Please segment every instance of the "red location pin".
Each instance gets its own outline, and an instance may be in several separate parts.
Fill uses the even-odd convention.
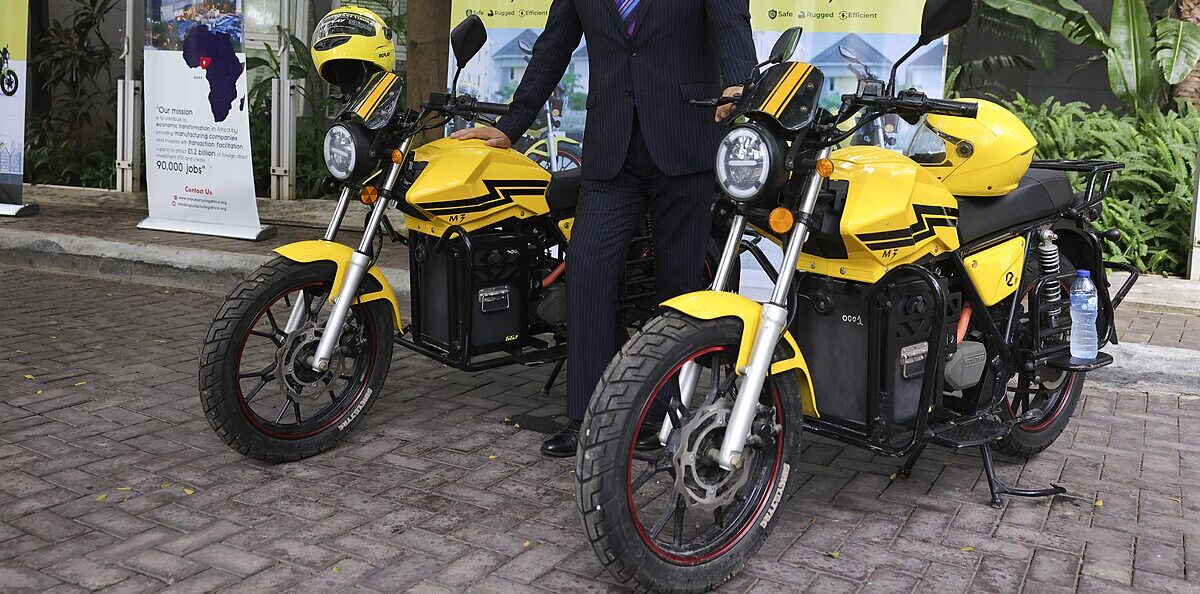
[[[202,56],[200,59],[199,64],[202,69],[207,69],[211,62],[212,61],[211,57],[206,56]]]

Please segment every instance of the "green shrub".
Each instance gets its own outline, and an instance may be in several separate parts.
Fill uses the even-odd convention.
[[[1120,245],[1106,242],[1106,255],[1114,260],[1133,264],[1143,271],[1172,275],[1184,274],[1190,247],[1190,228],[1193,195],[1196,179],[1197,138],[1200,133],[1200,111],[1187,106],[1164,114],[1149,109],[1141,115],[1119,115],[1103,108],[1097,110],[1079,102],[1061,103],[1051,98],[1038,105],[1018,97],[1007,104],[1029,127],[1039,142],[1037,157],[1044,159],[1104,159],[1125,162],[1126,170],[1116,173],[1098,228],[1119,228],[1124,236]]]

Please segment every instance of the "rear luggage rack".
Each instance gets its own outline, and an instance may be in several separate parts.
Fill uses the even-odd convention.
[[[1092,209],[1100,203],[1108,192],[1112,176],[1114,172],[1124,169],[1125,164],[1115,161],[1091,160],[1058,160],[1034,160],[1031,165],[1032,168],[1083,174],[1086,180],[1084,191],[1076,195],[1076,205],[1070,210],[1077,218]],[[1098,216],[1098,212],[1087,217],[1093,219]]]

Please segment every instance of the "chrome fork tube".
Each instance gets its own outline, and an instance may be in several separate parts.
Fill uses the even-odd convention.
[[[330,222],[323,237],[324,241],[334,241],[344,219],[349,203],[354,193],[350,187],[344,187],[342,191]],[[289,334],[297,330],[307,319],[310,302],[303,293],[293,306],[284,328],[284,333]]]
[[[353,195],[353,190],[349,187],[344,187],[341,193],[332,218],[330,222],[323,238],[326,241],[334,241],[339,230]]]
[[[725,243],[711,290],[718,291],[725,290],[739,255],[741,239],[746,226],[746,219],[744,215],[738,213],[732,221],[730,232]],[[688,362],[681,367],[678,379],[680,394],[680,400],[683,407],[689,406],[699,379],[701,367],[696,363]],[[660,444],[667,445],[673,426],[668,418],[663,423],[658,435]]]
[[[791,283],[795,275],[798,258],[809,234],[808,216],[795,226],[789,239],[776,285],[770,301],[763,305],[759,325],[750,354],[750,359],[745,369],[723,439],[717,462],[725,470],[741,469],[744,461],[743,451],[749,437],[752,424],[757,411],[760,395],[771,365],[775,348],[785,329],[788,317],[788,296]],[[812,215],[823,180],[814,170],[806,183],[798,211],[806,215]],[[818,153],[817,159],[827,158],[831,151],[827,147]]]
[[[374,206],[365,228],[359,247],[352,255],[343,278],[343,283],[334,301],[324,328],[311,365],[314,370],[323,372],[327,369],[334,350],[340,339],[351,306],[371,263],[370,249],[390,202],[391,191],[400,176],[401,165],[393,162],[380,190],[380,197]],[[408,145],[407,140],[401,150],[406,150]]]

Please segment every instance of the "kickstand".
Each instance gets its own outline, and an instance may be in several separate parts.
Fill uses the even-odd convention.
[[[904,478],[910,478],[913,470],[916,464],[926,447],[927,443],[921,443],[906,459],[904,463],[898,472]]]
[[[1021,489],[1007,486],[996,476],[988,443],[980,446],[986,475],[988,480],[991,494],[991,506],[998,509],[1002,507],[1003,501],[1000,495],[1005,494],[1022,497],[1050,497],[1065,493],[1067,489],[1052,483],[1050,488],[1038,489]]]
[[[543,397],[549,397],[552,389],[565,363],[565,359],[559,359],[555,364],[553,369],[550,374],[543,387],[540,394]]]

